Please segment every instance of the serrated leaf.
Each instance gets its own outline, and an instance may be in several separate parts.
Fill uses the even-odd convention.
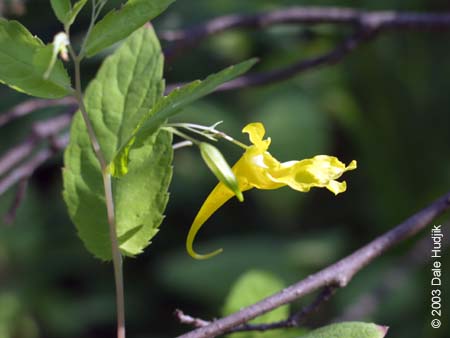
[[[106,160],[110,161],[125,137],[129,135],[142,116],[148,112],[163,92],[164,84],[162,79],[163,59],[159,43],[152,28],[145,27],[132,34],[116,52],[105,60],[96,77],[87,88],[85,96],[86,107]],[[129,175],[122,179],[112,181],[116,214],[117,232],[120,248],[124,255],[133,256],[141,253],[158,230],[168,198],[167,191],[172,172],[171,165],[173,152],[171,142],[171,134],[162,131],[153,135],[140,147],[134,149],[129,153],[132,160]],[[78,111],[72,124],[70,142],[65,153],[64,186],[64,197],[71,217],[87,249],[97,257],[104,260],[111,260],[111,251],[100,167],[91,147],[81,115]]]
[[[16,21],[10,21],[0,18],[0,82],[4,83],[16,90],[26,93],[30,95],[45,98],[58,98],[66,96],[70,93],[70,80],[64,67],[60,60],[56,61],[54,68],[46,80],[44,75],[51,61],[53,49],[51,45],[44,45],[40,39],[34,36],[22,25]]]
[[[70,0],[50,0],[52,8],[58,20],[64,24],[66,23],[67,17],[71,10],[72,5]]]
[[[372,323],[356,322],[344,322],[342,323],[332,324],[312,331],[306,334],[301,336],[301,338],[382,338],[386,335],[388,328],[384,326],[380,326]]]
[[[124,176],[128,171],[129,153],[132,148],[141,144],[145,139],[151,135],[169,118],[180,112],[181,109],[195,101],[209,94],[222,84],[231,80],[248,71],[258,60],[252,59],[227,68],[218,73],[209,76],[203,81],[197,80],[174,90],[168,95],[160,99],[151,110],[140,122],[129,138],[120,148],[110,166],[111,174],[117,177]]]
[[[86,54],[89,58],[104,49],[125,38],[137,29],[164,11],[174,0],[130,0],[119,10],[113,10],[107,14],[103,19],[96,23],[86,43]]]
[[[236,281],[227,297],[224,307],[222,311],[223,316],[229,315],[237,311],[279,291],[285,287],[284,283],[277,277],[271,273],[265,271],[255,270],[251,270],[244,274]],[[289,306],[287,305],[278,308],[255,319],[249,322],[254,324],[261,323],[269,323],[284,320],[289,316]],[[261,337],[280,337],[280,332],[276,331],[269,331],[264,333],[258,332],[245,332],[232,335],[240,338]]]

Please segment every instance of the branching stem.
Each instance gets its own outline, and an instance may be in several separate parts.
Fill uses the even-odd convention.
[[[188,137],[183,133],[177,130],[177,128],[181,128],[194,133],[202,136],[208,139],[215,141],[219,138],[223,138],[223,139],[236,145],[246,150],[250,146],[248,146],[225,133],[214,128],[222,122],[219,122],[211,126],[205,126],[197,124],[189,123],[170,123],[166,124],[166,129],[181,137],[191,141],[195,143],[199,141],[192,141],[192,138]]]
[[[69,51],[74,63],[75,73],[75,88],[74,95],[78,103],[83,119],[85,123],[91,144],[94,152],[99,162],[101,169],[105,195],[105,201],[106,205],[112,254],[116,292],[117,322],[117,338],[126,338],[125,327],[125,318],[124,287],[122,261],[122,257],[117,236],[115,214],[114,201],[112,189],[112,181],[108,169],[108,164],[104,156],[94,129],[85,106],[81,84],[81,79],[80,64],[83,57],[83,51],[85,44],[84,42],[82,49],[78,55],[74,52],[73,48],[69,44]],[[86,41],[100,10],[107,1],[102,1],[95,11],[96,2],[93,0],[93,8],[91,24],[84,41]]]

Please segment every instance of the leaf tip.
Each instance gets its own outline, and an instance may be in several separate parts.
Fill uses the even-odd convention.
[[[382,338],[386,336],[389,329],[389,326],[385,326],[377,325],[377,327],[381,334],[380,338]]]

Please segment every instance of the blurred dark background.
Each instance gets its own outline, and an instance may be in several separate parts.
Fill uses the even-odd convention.
[[[185,148],[176,151],[170,201],[160,232],[145,253],[135,259],[125,259],[125,274],[128,336],[135,338],[159,338],[172,337],[190,329],[177,323],[172,314],[175,308],[209,319],[219,317],[231,285],[245,271],[257,269],[271,273],[288,285],[336,261],[392,227],[450,189],[450,109],[449,80],[450,32],[403,32],[387,33],[360,48],[335,66],[312,70],[288,81],[268,86],[212,95],[189,107],[177,120],[207,124],[224,121],[220,128],[240,140],[247,141],[240,131],[247,122],[263,121],[272,140],[271,153],[282,162],[322,154],[336,155],[346,163],[355,158],[359,168],[344,175],[349,191],[336,197],[322,188],[303,195],[285,188],[274,191],[248,191],[244,205],[231,200],[207,222],[196,243],[200,249],[224,247],[224,254],[207,261],[194,261],[184,252],[184,242],[190,225],[203,200],[216,183],[195,149]],[[67,214],[61,195],[61,156],[57,156],[36,171],[30,182],[26,196],[13,225],[0,224],[0,338],[100,338],[113,336],[115,323],[114,290],[112,266],[94,259],[84,248]],[[342,290],[307,321],[307,326],[316,327],[339,319],[368,321],[391,326],[390,337],[447,337],[450,267],[448,250],[444,255],[444,326],[438,330],[430,329],[430,253],[420,245],[430,234],[425,232],[391,250],[358,274],[348,287]],[[229,65],[254,56],[262,58],[257,71],[276,68],[302,58],[314,56],[331,48],[349,32],[345,28],[329,25],[310,27],[288,25],[256,31],[234,30],[214,37],[185,52],[165,68],[167,83],[196,79]],[[179,0],[154,22],[157,32],[187,27],[211,18],[232,13],[252,13],[295,5],[346,6],[372,10],[450,11],[448,1],[317,1],[275,0],[241,1]],[[10,1],[4,1],[3,16],[17,19],[48,43],[61,28],[51,10],[49,1],[30,0],[7,11]],[[33,122],[61,113],[64,107],[37,111],[0,129],[0,154],[25,138]],[[0,91],[0,112],[28,98],[2,85]],[[103,56],[87,60],[84,66],[85,83],[94,76]],[[75,44],[87,26],[89,10],[84,10],[73,30]],[[240,150],[225,143],[218,144],[231,163],[239,158]],[[8,209],[15,193],[11,190],[0,198],[0,215]],[[308,303],[309,297],[292,305],[294,310]],[[448,214],[435,224],[448,222]],[[110,1],[112,7],[121,1]]]

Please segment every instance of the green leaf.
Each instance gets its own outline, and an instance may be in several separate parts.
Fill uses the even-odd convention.
[[[96,77],[87,88],[85,96],[86,107],[106,160],[110,161],[120,145],[131,132],[143,115],[147,113],[163,93],[164,85],[162,78],[163,66],[163,58],[158,40],[152,28],[145,27],[132,34],[118,50],[104,62]],[[171,134],[163,131],[151,135],[141,147],[133,149],[129,154],[132,159],[129,174],[121,180],[112,180],[116,217],[117,234],[121,251],[124,255],[133,256],[141,253],[155,234],[162,220],[168,197],[167,191],[172,172],[171,165],[173,152]],[[70,142],[65,154],[64,185],[64,197],[71,217],[87,249],[97,257],[104,260],[111,260],[111,251],[100,167],[91,147],[81,115],[78,111],[72,124]]]
[[[384,326],[380,326],[372,323],[356,322],[344,322],[342,323],[332,324],[312,331],[305,335],[302,335],[301,338],[382,338],[386,335],[388,328]]]
[[[77,1],[73,7],[70,0],[51,0],[51,4],[56,16],[57,16],[58,20],[66,26],[71,26],[79,13],[84,7],[88,0],[81,0]]]
[[[169,118],[179,113],[181,109],[202,97],[209,94],[222,84],[229,81],[246,72],[258,61],[256,59],[252,59],[227,68],[218,73],[209,76],[203,81],[197,80],[174,90],[168,95],[159,100],[148,114],[144,117],[128,139],[120,148],[113,161],[110,165],[111,174],[117,177],[125,175],[128,171],[129,153],[132,148],[141,144],[148,137],[157,131],[162,124]]]
[[[113,10],[106,15],[103,19],[96,23],[86,43],[86,54],[89,58],[104,49],[125,38],[150,20],[154,18],[164,11],[174,0],[130,0],[119,10]]]
[[[220,151],[214,146],[206,142],[202,142],[199,146],[202,157],[205,162],[211,171],[217,178],[221,182],[233,192],[241,202],[244,200],[243,195],[239,188],[239,185],[237,179],[232,170]]]
[[[79,13],[83,8],[87,2],[87,0],[80,0],[76,2],[68,14],[66,18],[66,20],[65,24],[69,26],[72,25]]]
[[[52,71],[47,79],[43,77],[51,61],[53,50],[52,44],[45,46],[41,40],[33,35],[22,25],[16,21],[10,21],[0,18],[0,82],[4,83],[14,89],[28,94],[34,96],[45,98],[59,98],[70,94],[70,79],[61,61],[57,61]]]
[[[240,277],[232,287],[226,301],[222,313],[224,317],[237,311],[279,291],[285,287],[284,283],[277,277],[271,273],[259,270],[251,270]],[[285,305],[267,313],[249,322],[254,324],[263,323],[269,323],[284,320],[289,316],[289,306]],[[233,336],[240,337],[280,337],[280,332],[275,331],[262,333],[258,332],[248,332],[233,334]]]
[[[72,7],[71,2],[70,0],[50,0],[52,8],[58,20],[64,24],[66,23],[67,17],[70,12]]]

